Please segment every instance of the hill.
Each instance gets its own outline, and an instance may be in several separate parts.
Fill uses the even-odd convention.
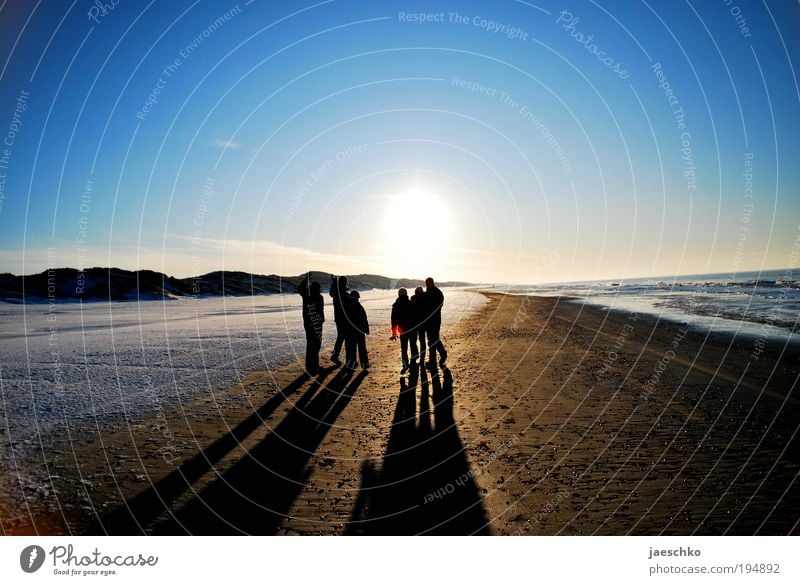
[[[32,275],[20,276],[7,273],[0,274],[0,298],[7,301],[36,300],[117,300],[162,299],[198,296],[243,296],[269,294],[294,293],[303,275],[291,276],[261,275],[238,271],[215,271],[199,276],[179,279],[159,272],[148,270],[131,271],[117,268],[94,267],[82,271],[72,268],[58,268]],[[407,279],[392,279],[384,276],[369,274],[347,275],[350,287],[358,290],[381,289],[386,290],[402,287],[411,288],[423,285],[422,281]],[[326,291],[330,282],[330,274],[321,272],[312,272],[312,279],[318,280]],[[465,286],[470,283],[456,282],[444,282],[440,286]]]

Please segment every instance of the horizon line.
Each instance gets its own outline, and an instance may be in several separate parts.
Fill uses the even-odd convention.
[[[534,286],[552,284],[570,284],[597,281],[619,281],[643,279],[676,279],[680,277],[701,276],[732,276],[744,273],[759,273],[781,270],[792,273],[800,271],[800,267],[781,266],[748,270],[697,273],[695,272],[670,275],[663,274],[655,275],[643,275],[619,277],[599,277],[587,279],[563,280],[554,280],[531,282],[494,281],[490,282],[472,282],[462,279],[449,279],[435,280],[439,282],[458,282],[473,286],[499,285],[520,286]],[[80,273],[93,269],[108,270],[118,270],[132,272],[149,271],[180,280],[200,278],[216,272],[238,272],[252,276],[275,277],[282,279],[287,279],[300,277],[309,272],[323,274],[334,274],[328,271],[316,270],[302,272],[296,275],[281,275],[277,273],[268,274],[256,273],[243,270],[215,269],[203,274],[183,277],[171,275],[161,271],[148,268],[131,269],[114,266],[94,266],[81,269],[69,266],[47,268],[37,273],[19,275],[9,272],[0,273],[19,278],[28,278],[40,275],[52,270],[74,270]],[[397,277],[376,273],[363,272],[351,274],[342,274],[337,276],[357,277],[362,276],[375,276],[397,281],[406,280],[424,282],[425,278]],[[795,278],[794,273],[791,278]]]

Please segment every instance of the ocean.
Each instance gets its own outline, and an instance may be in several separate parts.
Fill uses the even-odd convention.
[[[607,281],[590,281],[525,285],[499,285],[489,290],[519,294],[543,296],[566,296],[573,302],[598,306],[613,310],[633,311],[688,325],[695,330],[721,332],[737,335],[766,337],[787,342],[800,342],[800,268],[726,274],[705,274],[652,278],[635,278]]]

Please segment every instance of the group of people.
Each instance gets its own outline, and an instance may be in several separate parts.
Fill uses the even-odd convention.
[[[429,354],[428,366],[434,368],[438,354],[440,368],[445,366],[447,354],[440,336],[442,307],[444,303],[444,296],[431,277],[425,280],[426,288],[417,287],[412,297],[404,287],[399,290],[391,311],[392,340],[400,339],[403,375],[410,368],[425,364],[426,350]],[[353,371],[359,363],[365,371],[370,367],[366,342],[366,337],[370,332],[366,310],[360,302],[359,291],[348,289],[346,276],[332,276],[329,293],[332,298],[337,335],[330,360],[337,365],[342,365],[341,353],[344,346],[344,367]],[[302,279],[297,291],[302,298],[302,312],[307,344],[305,366],[309,375],[316,375],[319,370],[319,354],[321,350],[323,326],[325,320],[322,288],[319,282],[311,280],[311,272]]]
[[[410,368],[425,363],[426,347],[429,354],[428,367],[435,367],[437,353],[440,367],[445,367],[447,352],[441,339],[441,313],[444,302],[444,295],[436,285],[433,279],[429,277],[425,280],[426,288],[416,287],[413,296],[409,297],[407,290],[403,288],[399,289],[397,298],[393,305],[391,314],[392,340],[399,339],[401,346],[402,374]]]

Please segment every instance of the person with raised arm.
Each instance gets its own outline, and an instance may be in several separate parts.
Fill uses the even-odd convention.
[[[316,281],[311,282],[311,271],[301,281],[296,292],[302,297],[302,311],[303,323],[306,336],[306,346],[305,367],[308,374],[314,377],[319,371],[319,353],[321,348],[324,317],[324,302],[321,292],[321,285]]]

